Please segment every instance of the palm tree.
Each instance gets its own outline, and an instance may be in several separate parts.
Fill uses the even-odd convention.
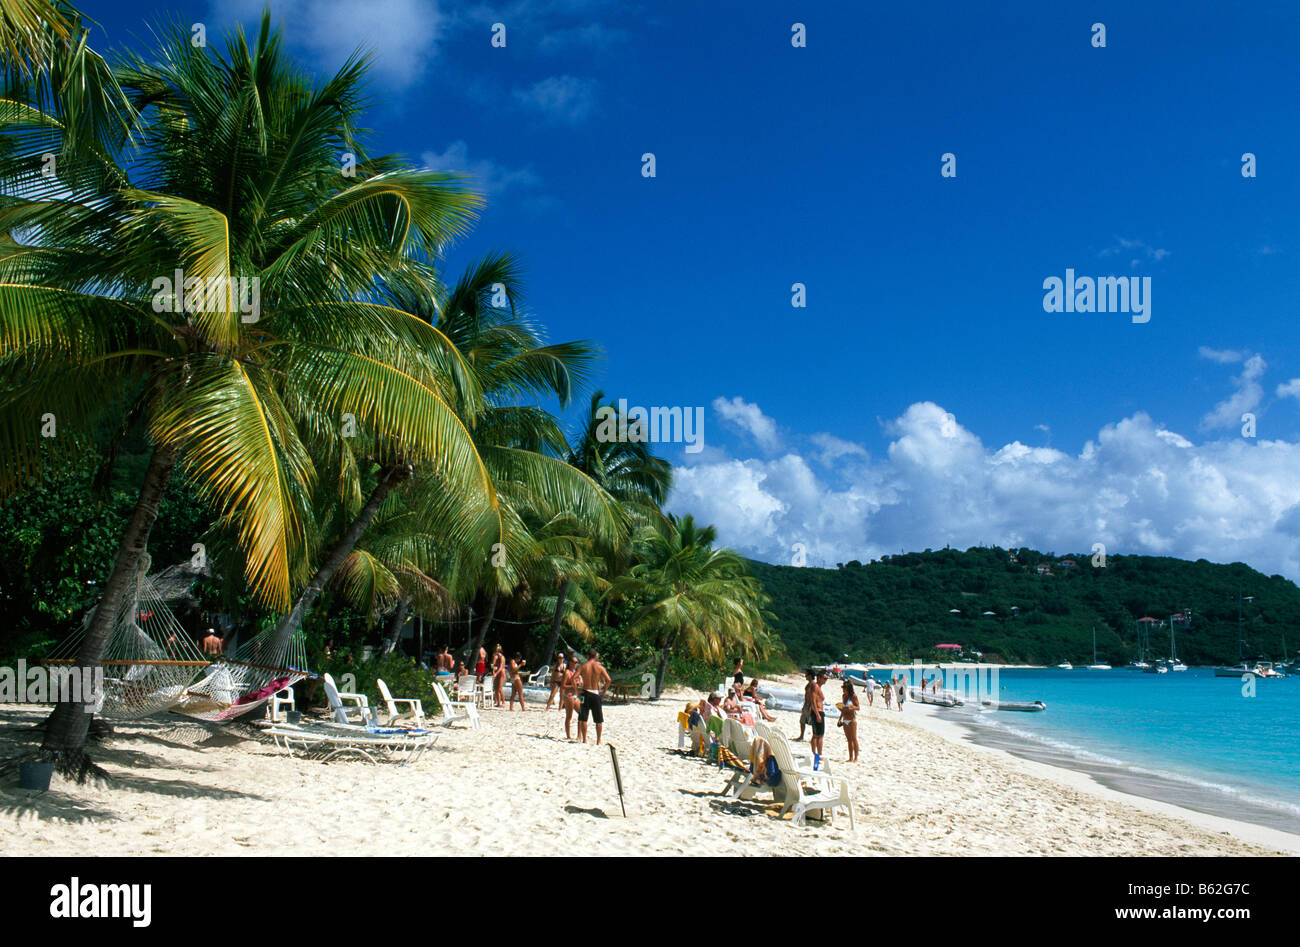
[[[32,109],[33,92],[6,99],[0,189],[23,195],[5,208],[10,240],[0,250],[0,440],[8,489],[40,466],[43,456],[34,419],[52,413],[65,431],[88,424],[125,394],[154,449],[135,506],[78,659],[81,665],[97,665],[156,516],[160,496],[178,464],[240,541],[250,588],[271,608],[285,608],[306,561],[306,500],[317,474],[300,430],[351,416],[370,434],[393,482],[410,464],[431,463],[466,497],[490,505],[491,484],[453,403],[473,398],[473,385],[444,337],[428,324],[375,298],[376,280],[405,278],[415,260],[463,232],[479,201],[451,176],[406,169],[394,158],[368,158],[355,132],[366,65],[356,57],[315,87],[283,54],[267,13],[252,48],[238,32],[226,43],[226,56],[193,47],[180,27],[165,33],[158,63],[132,57],[116,77],[130,111],[97,118],[74,113],[86,103],[55,95],[49,112]],[[131,135],[101,135],[118,148],[94,153],[94,171],[65,162],[42,194],[30,194],[42,146],[74,127],[129,128]],[[91,714],[62,703],[51,717],[42,751],[66,772],[85,776],[84,744]],[[199,287],[229,287],[233,277],[256,281],[257,306],[239,306],[232,293],[202,298]],[[355,178],[328,171],[345,151],[358,156]],[[167,286],[176,269],[184,271],[184,285]]]
[[[648,638],[659,652],[660,660],[656,680],[656,693],[661,693],[672,649],[683,646],[693,656],[722,663],[729,653],[753,654],[767,651],[770,636],[762,614],[768,600],[757,580],[748,574],[743,559],[730,550],[715,548],[716,531],[711,525],[699,529],[690,515],[678,519],[670,514],[658,528],[644,528],[637,544],[638,564],[614,581],[610,594],[622,598],[639,597],[644,603],[633,615],[626,630]]]
[[[604,393],[596,390],[591,396],[582,430],[565,451],[565,461],[593,481],[618,502],[625,533],[630,533],[636,527],[658,522],[663,518],[660,509],[671,487],[671,464],[653,455],[644,440],[633,438],[606,439],[602,434],[602,415],[615,418],[617,430],[626,431],[627,419],[618,416],[615,406],[602,404]],[[579,575],[575,573],[560,573],[556,607],[546,649],[543,653],[548,659],[556,651],[565,604],[572,581]],[[610,560],[610,574],[621,574],[626,559],[625,550],[620,543],[605,543],[602,548]]]

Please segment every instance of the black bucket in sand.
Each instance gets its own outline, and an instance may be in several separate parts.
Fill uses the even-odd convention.
[[[19,763],[19,780],[20,788],[25,790],[48,791],[54,768],[53,762],[31,761]]]
[[[302,713],[297,711],[288,711],[286,714],[288,723],[291,724],[296,725],[300,723],[302,718]]]

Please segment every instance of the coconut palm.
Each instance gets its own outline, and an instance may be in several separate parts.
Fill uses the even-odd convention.
[[[335,75],[316,85],[282,54],[280,36],[266,16],[251,48],[240,31],[227,39],[224,55],[193,47],[180,27],[165,32],[158,62],[133,57],[116,75],[130,112],[100,121],[63,112],[59,96],[48,113],[31,109],[32,94],[7,100],[0,188],[13,195],[4,211],[10,240],[0,251],[0,446],[8,488],[44,460],[35,418],[54,416],[65,431],[88,427],[103,409],[126,396],[154,446],[139,496],[79,656],[81,665],[98,664],[123,595],[145,548],[162,492],[178,464],[240,541],[249,586],[270,608],[287,608],[293,586],[306,574],[306,503],[317,474],[302,431],[351,418],[369,434],[386,482],[400,481],[414,464],[431,464],[472,504],[492,506],[492,485],[454,406],[476,400],[474,381],[438,329],[378,299],[375,282],[405,279],[419,261],[465,230],[479,200],[451,176],[407,169],[395,158],[368,157],[356,133],[366,63],[354,57]],[[40,196],[12,189],[13,182],[30,184],[42,137],[63,135],[74,121],[82,127],[131,129],[116,151],[95,153],[94,173],[70,167],[72,199],[59,192],[59,178]],[[90,716],[78,706],[59,705],[48,726],[44,750],[66,772],[85,773],[84,744]],[[204,297],[201,287],[226,286],[235,277],[252,280],[241,307],[233,292]],[[356,156],[355,176],[335,171],[344,152]],[[182,285],[168,285],[179,268]]]
[[[652,454],[645,440],[627,436],[611,439],[604,434],[610,426],[607,419],[614,420],[614,430],[627,434],[627,419],[619,416],[614,405],[603,405],[604,392],[596,391],[591,395],[583,427],[571,444],[567,445],[564,457],[566,463],[589,478],[617,501],[625,536],[637,527],[660,522],[662,518],[661,508],[671,486],[671,464]],[[566,601],[574,579],[579,577],[579,573],[557,572],[559,581],[556,605],[545,653],[548,658],[554,653],[559,639]],[[627,565],[626,548],[622,543],[602,543],[601,550],[606,555],[609,575],[619,575]]]
[[[729,549],[715,548],[716,530],[711,526],[697,527],[692,516],[677,517],[670,515],[657,527],[646,527],[637,540],[639,562],[612,583],[611,595],[622,598],[638,597],[644,603],[633,615],[626,630],[648,639],[660,653],[655,692],[661,693],[671,652],[678,647],[697,657],[722,663],[727,655],[764,653],[771,639],[762,613],[768,600],[757,580],[748,574],[743,559]]]

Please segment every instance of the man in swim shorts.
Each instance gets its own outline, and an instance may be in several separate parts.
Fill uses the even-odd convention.
[[[825,728],[824,698],[823,687],[827,679],[826,671],[822,671],[817,674],[816,680],[811,689],[810,700],[809,720],[812,730],[810,745],[815,761],[823,751]]]
[[[600,662],[596,649],[592,648],[587,652],[587,660],[580,669],[581,687],[578,732],[579,739],[586,744],[587,726],[589,715],[596,726],[596,744],[600,745],[602,736],[603,720],[602,693],[611,681],[611,677]]]

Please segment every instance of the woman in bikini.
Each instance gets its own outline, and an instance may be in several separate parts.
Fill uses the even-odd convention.
[[[494,706],[498,708],[505,705],[504,690],[506,671],[506,663],[501,645],[497,643],[492,659],[493,699]]]
[[[511,680],[512,690],[508,709],[513,710],[513,705],[516,700],[520,703],[521,711],[526,711],[523,695],[523,684],[520,672],[526,661],[517,653],[509,664],[509,671]]]
[[[559,708],[563,707],[564,700],[561,689],[566,668],[565,656],[561,652],[556,655],[555,662],[550,672],[549,679],[550,692],[544,710],[548,711],[558,691],[561,691],[561,696]]]
[[[851,682],[846,680],[843,684],[842,701],[836,705],[841,714],[839,725],[843,728],[849,751],[849,762],[857,761],[859,749],[857,737],[857,720],[856,715],[861,705]]]
[[[565,724],[566,738],[573,742],[571,728],[573,716],[579,705],[577,693],[580,687],[579,665],[574,661],[566,666],[562,680],[560,699],[565,712]]]

